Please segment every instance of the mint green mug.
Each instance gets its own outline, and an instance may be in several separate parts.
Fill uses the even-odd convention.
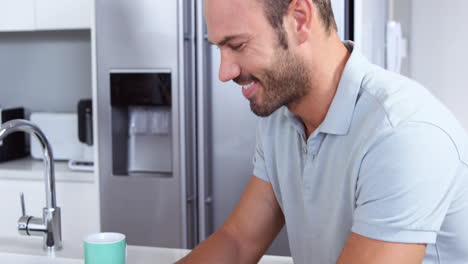
[[[125,264],[127,252],[126,251],[126,238],[124,234],[116,233],[95,233],[88,236],[84,238],[84,246],[85,264]]]

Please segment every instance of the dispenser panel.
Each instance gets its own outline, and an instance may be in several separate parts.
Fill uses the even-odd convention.
[[[141,105],[150,106],[171,106],[171,73],[110,73],[111,97],[111,106],[118,106]]]
[[[124,70],[117,71],[113,70],[110,74],[110,79],[112,126],[112,161],[113,175],[118,176],[149,175],[161,177],[171,177],[173,169],[172,154],[172,117],[171,94],[171,73],[157,70],[148,71]]]

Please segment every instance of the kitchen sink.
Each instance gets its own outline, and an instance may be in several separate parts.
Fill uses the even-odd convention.
[[[44,256],[23,255],[19,254],[4,253],[0,253],[0,263],[3,264],[83,264],[84,262],[83,260],[77,259],[60,258]]]

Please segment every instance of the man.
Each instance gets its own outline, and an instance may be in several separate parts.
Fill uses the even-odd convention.
[[[221,52],[220,81],[232,80],[242,86],[242,92],[249,101],[252,111],[263,118],[259,123],[254,161],[254,173],[235,209],[222,227],[179,263],[257,263],[285,223],[287,227],[291,252],[295,263],[342,263],[351,264],[438,263],[445,264],[468,263],[468,225],[464,224],[468,219],[468,148],[465,132],[448,110],[425,89],[416,83],[371,64],[348,42],[342,43],[338,36],[329,0],[205,0],[205,11],[210,41],[218,46]]]

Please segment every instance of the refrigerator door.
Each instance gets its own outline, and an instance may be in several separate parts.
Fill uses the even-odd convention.
[[[212,47],[210,66],[212,74],[210,80],[210,87],[207,101],[210,108],[207,131],[210,136],[206,145],[210,160],[208,169],[212,185],[208,187],[212,194],[212,202],[208,207],[212,216],[212,226],[206,231],[209,233],[218,229],[229,215],[242,194],[245,186],[253,174],[252,158],[254,154],[256,129],[258,119],[250,110],[249,102],[243,97],[240,86],[232,82],[222,83],[218,80],[218,71],[220,63],[220,51]],[[269,249],[268,254],[281,255],[290,255],[288,242],[285,227]]]
[[[247,183],[253,174],[252,158],[254,153],[256,129],[258,118],[250,110],[249,102],[242,95],[241,88],[233,82],[223,83],[218,80],[218,73],[220,62],[220,53],[215,47],[210,45],[206,38],[197,38],[197,74],[198,144],[199,210],[199,240],[203,240],[220,227],[230,214],[240,197]],[[286,233],[284,229],[271,247],[267,254],[290,255]],[[202,0],[197,0],[197,36],[206,36],[205,25],[202,10]],[[203,70],[208,68],[208,72]]]
[[[381,0],[377,1],[373,0],[354,0],[354,33],[355,47],[359,49],[371,62],[385,68],[386,64],[385,52],[386,46],[386,28],[388,17],[388,10],[387,12],[388,5],[387,0]]]
[[[213,232],[220,228],[237,203],[246,185],[253,174],[253,166],[252,161],[255,145],[256,127],[259,119],[250,110],[249,102],[243,97],[240,86],[233,82],[223,83],[219,81],[218,76],[220,61],[220,52],[213,46],[209,45],[206,39],[198,39],[198,50],[197,54],[198,68],[209,68],[208,76],[200,71],[197,76],[198,80],[198,127],[199,137],[198,142],[199,168],[198,172],[199,180],[200,236],[201,241]],[[286,228],[284,228],[266,253],[276,255],[290,255]],[[344,22],[346,17],[345,0],[333,0],[334,11],[337,15],[337,21],[340,35],[343,39],[345,32],[345,26]],[[206,36],[201,9],[202,1],[198,0],[197,36]]]
[[[126,234],[128,243],[135,245],[170,247],[182,248],[187,246],[188,229],[186,224],[188,208],[187,207],[185,177],[186,167],[185,134],[185,104],[181,103],[181,94],[184,86],[181,66],[183,46],[181,1],[151,0],[95,0],[96,30],[97,88],[97,127],[99,139],[98,150],[100,184],[101,230],[119,232]],[[171,126],[172,144],[153,150],[164,152],[164,148],[172,148],[167,153],[172,156],[172,172],[134,175],[125,170],[126,163],[114,158],[119,156],[124,162],[130,149],[124,145],[128,140],[128,110],[130,106],[119,106],[111,105],[111,74],[137,74],[142,76],[161,72],[170,73],[170,90],[169,103],[171,110]],[[135,82],[134,88],[139,90],[144,83]],[[115,168],[119,168],[119,173],[115,173]]]
[[[347,18],[347,8],[349,4],[349,0],[331,0],[332,7],[336,24],[337,24],[338,33],[340,37],[342,40],[347,39],[347,30],[348,30],[345,26],[345,22]]]

